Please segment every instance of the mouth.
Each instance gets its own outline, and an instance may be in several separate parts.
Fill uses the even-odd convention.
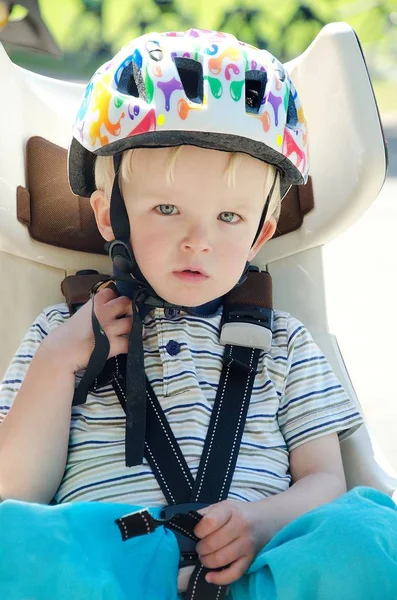
[[[203,281],[209,278],[205,271],[198,268],[188,267],[178,271],[174,271],[174,275],[183,280],[192,282],[196,281],[197,282]]]

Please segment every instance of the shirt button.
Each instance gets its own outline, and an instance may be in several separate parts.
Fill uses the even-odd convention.
[[[180,311],[178,309],[170,308],[165,308],[164,311],[165,318],[171,320],[175,318],[179,315]]]
[[[171,356],[175,356],[179,353],[181,348],[181,344],[173,340],[171,340],[167,343],[166,348],[166,349],[169,355]]]

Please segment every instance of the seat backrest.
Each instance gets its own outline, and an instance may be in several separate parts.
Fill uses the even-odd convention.
[[[300,228],[268,242],[256,258],[255,263],[262,268],[268,267],[273,277],[275,307],[294,314],[305,323],[322,349],[350,395],[359,405],[334,337],[329,333],[325,297],[321,246],[351,225],[366,209],[376,197],[384,182],[387,162],[383,132],[369,77],[358,40],[352,29],[343,22],[326,26],[303,54],[286,65],[302,99],[310,129],[311,174],[315,201],[314,208],[307,213]],[[68,146],[73,119],[85,86],[44,77],[14,66],[0,46],[0,75],[4,84],[0,100],[0,121],[2,133],[0,144],[0,268],[3,283],[1,305],[0,333],[3,343],[0,355],[0,373],[4,370],[28,327],[43,307],[63,301],[60,285],[65,276],[90,267],[104,273],[112,271],[109,259],[103,254],[85,252],[38,241],[32,238],[27,227],[17,219],[16,190],[19,186],[27,187],[25,161],[27,141],[33,136],[39,136],[64,149]],[[368,460],[363,469],[356,456],[373,456],[366,429],[363,429],[341,443],[350,486],[360,472],[361,482],[390,491],[394,484],[384,478],[373,461]],[[22,221],[35,220],[34,206],[21,203]],[[51,153],[42,167],[44,172],[51,169]]]

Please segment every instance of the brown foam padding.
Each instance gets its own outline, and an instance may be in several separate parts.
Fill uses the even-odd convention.
[[[17,191],[17,216],[19,221],[26,225],[32,238],[51,245],[85,252],[103,254],[104,241],[98,231],[93,213],[88,199],[76,196],[70,190],[67,174],[67,151],[43,138],[35,136],[29,139],[27,146],[27,189],[19,185]],[[301,228],[304,216],[315,206],[310,176],[306,186],[293,186],[282,202],[281,213],[274,238]]]
[[[29,228],[31,224],[31,213],[30,209],[31,205],[31,200],[29,190],[21,186],[17,186],[17,216],[18,220]]]
[[[224,305],[226,307],[230,304],[240,304],[265,307],[269,308],[273,308],[272,283],[271,275],[267,272],[263,272],[249,271],[245,282],[231,291],[225,296]]]
[[[283,200],[280,217],[277,226],[276,231],[273,237],[276,238],[299,229],[302,225],[304,217],[308,212],[314,208],[314,199],[311,176],[309,178],[307,184],[302,186],[297,185],[293,186]]]
[[[104,253],[104,241],[97,228],[93,212],[88,199],[75,196],[70,190],[67,174],[67,151],[52,143],[40,137],[31,137],[27,144],[27,183],[30,200],[30,211],[27,205],[29,200],[25,188],[19,187],[17,191],[17,214],[20,221],[28,225],[30,235],[35,240],[59,247],[93,253]]]
[[[89,274],[79,275],[79,274],[68,276],[61,282],[61,290],[66,300],[71,314],[75,312],[76,306],[86,303],[90,297],[90,292],[94,285],[101,281],[108,279],[109,275],[97,273],[95,274]]]

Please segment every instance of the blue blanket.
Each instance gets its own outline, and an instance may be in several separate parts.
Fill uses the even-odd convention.
[[[175,536],[170,530],[160,527],[153,533],[123,542],[114,520],[141,507],[123,504],[95,503],[75,503],[52,506],[32,504],[9,500],[0,504],[0,598],[6,600],[125,600],[175,600],[179,598],[176,587],[179,555]],[[230,586],[229,599],[237,600],[395,600],[397,596],[397,507],[388,496],[369,488],[357,488],[331,503],[322,506],[299,518],[279,532],[259,553],[246,575]],[[149,509],[154,516],[159,516],[160,509]]]

